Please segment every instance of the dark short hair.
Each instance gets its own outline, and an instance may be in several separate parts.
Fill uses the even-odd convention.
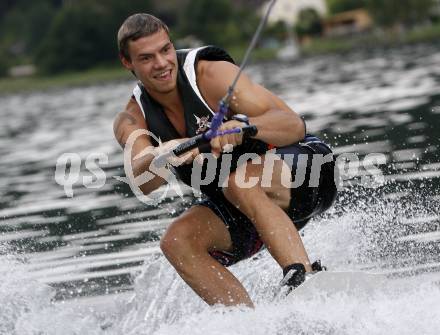
[[[129,41],[134,41],[142,37],[149,36],[161,30],[166,31],[169,35],[169,29],[165,23],[156,17],[152,15],[144,13],[137,13],[139,14],[134,14],[127,18],[121,26],[118,32],[117,37],[119,53],[128,60],[130,57],[128,50]]]

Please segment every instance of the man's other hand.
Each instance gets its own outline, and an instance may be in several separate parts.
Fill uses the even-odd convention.
[[[214,156],[218,158],[222,152],[226,151],[230,151],[234,147],[241,144],[243,139],[243,133],[236,133],[232,134],[228,134],[216,137],[212,139],[210,143],[211,147],[211,151]],[[242,128],[246,126],[246,123],[240,122],[235,120],[231,120],[222,124],[218,131],[228,130],[236,128]]]

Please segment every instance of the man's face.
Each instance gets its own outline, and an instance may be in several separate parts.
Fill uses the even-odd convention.
[[[169,93],[175,89],[177,76],[177,59],[176,52],[172,44],[166,31],[162,30],[152,35],[140,38],[135,41],[130,41],[128,47],[129,54],[131,58],[130,61],[122,57],[123,65],[128,69],[134,72],[137,77],[143,84],[147,91],[151,94],[164,94]]]

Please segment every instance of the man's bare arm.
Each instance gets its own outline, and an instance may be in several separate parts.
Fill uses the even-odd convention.
[[[253,83],[245,73],[242,73],[235,89],[233,98],[230,104],[230,107],[234,113],[242,113],[249,117],[252,124],[256,125],[259,131],[256,138],[268,143],[278,146],[283,146],[297,142],[304,138],[305,132],[305,127],[303,122],[299,115],[286,105],[281,99],[271,92],[260,85]],[[228,62],[222,61],[213,62],[201,61],[199,64],[198,73],[199,79],[198,83],[202,94],[205,98],[210,106],[217,109],[218,102],[225,94],[228,88],[232,83],[238,71],[238,67]]]
[[[146,123],[139,106],[134,99],[130,99],[126,106],[124,111],[120,112],[116,117],[114,121],[113,128],[115,137],[123,149],[125,147],[129,136],[135,131],[141,129],[147,130]],[[136,138],[131,153],[131,163],[133,171],[133,175],[136,177],[149,170],[150,164],[154,158],[154,154],[147,154],[138,159],[134,160],[133,158],[147,148],[152,146],[150,138],[146,133]],[[140,188],[144,194],[148,194],[156,189],[160,186],[165,183],[164,179],[156,175],[153,179],[140,186]]]

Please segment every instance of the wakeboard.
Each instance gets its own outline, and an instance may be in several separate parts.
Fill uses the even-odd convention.
[[[306,298],[312,295],[321,294],[329,295],[343,292],[348,293],[356,293],[371,294],[376,290],[384,286],[388,281],[387,277],[383,274],[379,274],[363,272],[342,272],[322,271],[313,275],[289,294],[287,298]]]

